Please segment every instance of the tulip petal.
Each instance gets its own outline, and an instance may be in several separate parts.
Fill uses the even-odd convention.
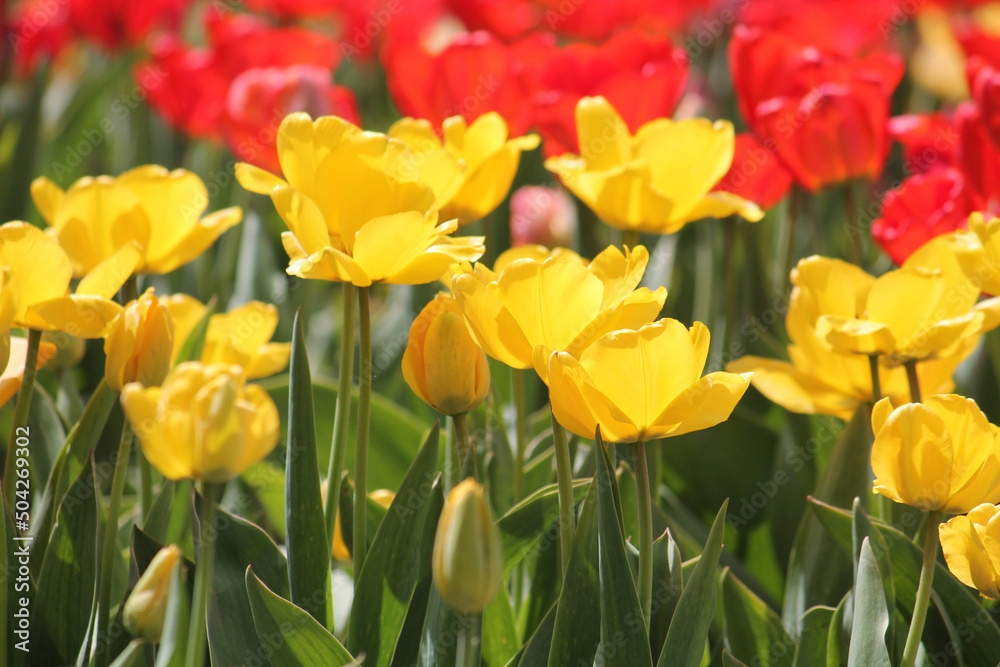
[[[872,448],[871,463],[876,477],[874,487],[876,491],[894,500],[928,511],[941,510],[951,494],[951,471],[953,463],[953,445],[942,418],[933,410],[920,403],[909,403],[895,410],[888,418],[876,437]]]
[[[245,370],[246,378],[251,379],[266,378],[283,371],[288,365],[291,352],[291,343],[268,343],[258,349]]]
[[[28,328],[62,331],[78,338],[100,338],[106,334],[107,328],[122,310],[121,306],[111,300],[92,295],[69,295],[35,304],[29,308],[25,323]]]
[[[54,226],[57,214],[65,198],[65,191],[46,177],[38,177],[32,183],[30,188],[33,201],[46,223],[50,226]]]
[[[276,210],[291,231],[306,254],[312,254],[319,251],[323,248],[331,245],[331,235],[321,212],[316,204],[310,199],[291,187],[281,186],[272,190],[270,194]]]
[[[751,222],[756,222],[762,219],[765,212],[755,203],[739,196],[725,191],[715,191],[707,194],[690,209],[683,218],[687,221],[693,221],[705,218],[723,218],[733,215],[737,215]]]
[[[179,480],[191,477],[193,471],[189,460],[184,456],[188,443],[183,447],[173,446],[163,427],[159,404],[162,391],[159,387],[144,388],[136,382],[124,387],[121,396],[122,406],[139,440],[144,456],[167,479]]]
[[[575,115],[581,155],[586,161],[588,170],[605,170],[625,164],[630,161],[632,156],[631,139],[627,125],[608,101],[602,97],[584,97],[577,103]]]
[[[170,312],[174,328],[174,340],[171,366],[175,363],[181,347],[204,315],[206,307],[195,298],[185,294],[175,294],[160,299],[160,303]]]
[[[217,211],[202,218],[193,226],[188,229],[186,234],[178,239],[175,246],[160,245],[150,246],[157,252],[147,251],[147,266],[149,270],[159,273],[167,273],[192,261],[199,256],[226,231],[240,222],[243,216],[242,209],[238,207],[231,207]]]
[[[592,437],[599,424],[606,442],[624,443],[637,441],[640,436],[638,428],[625,413],[596,387],[578,361],[564,352],[555,352],[549,358],[550,400],[553,413],[558,423],[580,437]]]
[[[8,359],[0,377],[0,407],[6,404],[17,392],[20,388],[26,364],[27,352],[27,339],[22,337],[10,337],[8,342],[9,348]],[[43,341],[39,344],[38,358],[36,369],[42,367],[57,351],[56,346]]]
[[[748,388],[752,373],[738,374],[723,372],[715,372],[701,378],[678,395],[654,421],[646,437],[651,438],[680,435],[714,426],[728,419],[733,410]]]
[[[370,286],[372,282],[363,269],[353,258],[337,249],[327,247],[318,252],[303,258],[291,261],[286,271],[290,275],[295,275],[302,278],[324,280],[338,282],[349,282],[357,286]]]
[[[142,250],[137,243],[133,242],[118,249],[115,253],[99,264],[85,277],[80,281],[75,292],[78,295],[98,296],[106,299],[113,297],[120,288],[137,269],[142,259]]]
[[[830,414],[846,420],[851,417],[860,399],[847,394],[842,389],[825,384],[821,377],[802,370],[787,362],[752,356],[744,356],[726,365],[726,371],[734,373],[753,373],[751,381],[754,387],[772,401],[792,412],[803,414]]]
[[[654,322],[658,317],[667,296],[666,288],[660,287],[654,291],[644,288],[640,288],[631,293],[619,304],[601,311],[599,315],[575,338],[566,346],[565,351],[578,357],[580,353],[600,337],[619,329],[631,329],[636,330],[647,324]],[[544,379],[544,375],[539,371],[540,375]],[[536,363],[536,370],[540,369]]]
[[[235,165],[235,176],[240,185],[247,190],[259,194],[270,194],[276,187],[288,186],[284,180],[268,171],[247,163],[240,162]]]
[[[974,537],[976,531],[968,516],[957,516],[945,523],[940,524],[938,528],[941,547],[950,572],[965,585],[974,588],[976,587],[972,574],[973,560],[977,561],[975,569],[983,570],[989,559]]]
[[[867,355],[878,354],[892,354],[897,350],[896,341],[888,324],[880,322],[846,318],[824,314],[817,322],[816,333],[837,349],[850,353],[855,353]]]
[[[34,226],[23,222],[12,222],[0,226],[0,264],[8,269],[16,284],[16,305],[15,324],[24,326],[28,308],[35,304],[66,295],[72,275],[72,269],[68,256],[56,241]]]
[[[483,237],[453,237],[440,233],[441,226],[438,226],[439,234],[431,246],[427,247],[423,252],[396,272],[386,277],[383,281],[392,284],[424,284],[436,281],[447,275],[450,267],[457,263],[474,261],[480,258],[485,250]]]
[[[452,277],[452,290],[465,316],[470,329],[477,341],[488,355],[515,369],[526,369],[532,366],[532,347],[525,336],[518,323],[504,306],[497,294],[496,285],[484,282],[475,274],[463,274]]]
[[[895,409],[889,397],[885,397],[876,402],[873,407],[871,421],[873,432],[876,436],[882,429],[891,414]]]
[[[637,246],[632,249],[625,248],[625,254],[615,246],[608,246],[605,250],[598,254],[587,268],[604,283],[604,294],[600,308],[603,310],[618,304],[630,294],[640,283],[649,259],[648,251],[642,246]]]

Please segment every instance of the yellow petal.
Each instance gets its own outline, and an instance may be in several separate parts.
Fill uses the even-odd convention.
[[[106,298],[112,298],[121,287],[136,270],[142,259],[142,252],[140,247],[137,243],[133,242],[120,248],[109,257],[98,265],[84,278],[79,283],[75,292],[78,295],[96,296]]]
[[[765,212],[755,203],[731,193],[722,191],[708,193],[690,209],[684,217],[688,222],[705,218],[723,218],[733,215],[737,215],[751,222],[756,222],[762,219]]]
[[[577,104],[575,114],[581,156],[586,160],[588,170],[604,170],[625,164],[632,158],[631,137],[627,126],[612,105],[603,97],[583,97]]]
[[[169,479],[178,480],[191,477],[193,472],[188,446],[180,447],[173,446],[158,413],[161,391],[159,387],[144,388],[136,382],[124,387],[121,396],[122,406],[139,440],[145,457],[159,472]]]
[[[620,303],[604,310],[593,320],[565,347],[565,351],[578,357],[580,353],[600,337],[619,329],[631,329],[635,330],[653,322],[658,318],[668,293],[665,288],[661,287],[654,291],[644,288],[640,288],[631,293]],[[536,368],[544,381],[545,375],[536,363]]]
[[[877,436],[884,426],[888,418],[895,409],[889,397],[884,397],[873,406],[871,422],[872,424],[873,434]]]
[[[787,362],[752,356],[745,356],[726,364],[726,370],[733,373],[753,373],[751,380],[754,387],[772,401],[793,412],[804,414],[830,414],[846,420],[850,418],[857,406],[859,399],[823,382],[822,377],[806,372]]]
[[[286,270],[288,274],[303,278],[343,282],[349,282],[357,286],[368,286],[372,284],[371,278],[367,276],[362,266],[351,257],[337,249],[327,247],[318,252],[308,256],[292,260]]]
[[[476,340],[488,355],[513,368],[520,369],[530,368],[532,364],[532,347],[518,323],[506,309],[498,296],[496,286],[483,282],[476,274],[463,274],[452,277],[452,288],[456,299]]]
[[[31,194],[36,206],[46,223],[50,226],[54,226],[57,214],[63,203],[66,193],[57,185],[45,177],[38,177],[31,183]]]
[[[748,388],[750,383],[751,373],[739,374],[723,372],[715,372],[701,378],[680,393],[654,421],[646,437],[652,438],[678,435],[712,427],[728,419],[733,410]]]
[[[270,192],[276,210],[308,255],[319,251],[323,248],[331,245],[331,235],[321,212],[313,201],[292,188],[287,186],[279,186]]]
[[[394,284],[424,284],[439,280],[456,263],[475,261],[481,257],[484,251],[484,237],[450,237],[443,229],[442,225],[437,228],[437,236],[433,243],[409,263],[396,272],[386,277],[383,282]]]
[[[163,245],[151,246],[151,250],[147,252],[147,270],[158,273],[167,273],[196,259],[226,231],[242,220],[242,209],[238,207],[231,207],[217,211],[202,218],[192,227],[171,247],[167,246],[165,241]]]
[[[205,313],[206,307],[195,298],[185,294],[175,294],[160,299],[160,303],[170,312],[174,327],[174,344],[172,354],[173,365],[181,348]]]
[[[237,180],[245,189],[258,194],[270,194],[273,189],[288,185],[285,181],[271,173],[258,167],[242,162],[235,164],[235,175]]]
[[[544,246],[535,244],[527,244],[510,248],[504,251],[499,255],[494,263],[493,272],[499,274],[505,268],[518,259],[530,259],[538,263],[542,263],[550,257],[561,257],[575,260],[582,264],[587,265],[586,261],[573,251],[567,248],[559,247],[550,250]]]
[[[953,456],[952,439],[941,417],[933,409],[918,403],[910,403],[900,407],[891,414],[876,436],[872,449],[871,462],[876,478],[874,488],[883,495],[926,511],[942,510],[950,497]]]
[[[121,311],[122,307],[113,301],[98,296],[86,295],[69,295],[36,304],[30,307],[26,316],[25,326],[33,329],[62,331],[78,338],[99,338],[105,335],[108,327]]]
[[[551,355],[549,362],[550,396],[551,408],[558,423],[579,437],[592,438],[599,424],[603,435],[607,442],[635,442],[640,436],[639,429],[622,410],[609,401],[594,385],[578,361],[567,353],[557,352]]]
[[[32,225],[22,222],[12,222],[0,226],[0,262],[15,280],[17,309],[14,323],[24,327],[28,309],[33,305],[66,295],[72,274],[72,268],[68,257],[61,247],[45,233]]]
[[[291,343],[269,343],[260,347],[245,370],[247,380],[269,377],[283,371],[288,366],[291,350]]]
[[[888,324],[880,322],[852,319],[835,316],[825,315],[818,320],[816,328],[817,335],[842,352],[868,355],[877,354],[893,354],[898,349],[893,333]]]
[[[618,304],[632,292],[640,283],[649,259],[648,252],[644,246],[637,246],[631,249],[626,248],[624,253],[615,246],[610,246],[595,257],[588,267],[591,272],[600,279],[604,286],[604,293],[601,306],[602,310]]]

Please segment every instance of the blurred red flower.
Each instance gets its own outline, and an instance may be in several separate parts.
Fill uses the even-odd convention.
[[[501,39],[507,41],[515,40],[541,25],[543,12],[540,7],[527,0],[446,0],[447,9],[463,22],[468,31],[484,30],[492,33]]]
[[[115,51],[137,45],[155,28],[162,28],[176,32],[191,0],[69,0],[70,24],[76,34],[110,51]]]
[[[14,63],[21,73],[30,72],[42,58],[55,58],[73,38],[73,32],[69,20],[69,6],[63,3],[53,3],[48,0],[24,0],[15,5],[11,11],[4,36],[9,44]]]
[[[891,96],[903,73],[903,65],[896,55],[879,53],[857,58],[848,58],[801,45],[783,34],[738,25],[730,44],[730,63],[741,112],[749,125],[762,141],[772,146],[799,183],[812,191],[853,178],[874,179],[880,175],[890,143],[886,130]]]
[[[968,58],[967,69],[967,77],[970,91],[982,116],[983,124],[995,147],[1000,147],[1000,70],[988,63],[978,56]]]
[[[684,49],[674,46],[669,38],[652,36],[637,30],[630,29],[619,33],[601,45],[578,43],[555,51],[548,57],[538,81],[535,97],[535,121],[544,141],[544,152],[548,156],[579,152],[575,118],[575,106],[582,97],[602,95],[614,106],[634,134],[642,124],[654,119],[671,116],[684,90],[688,73],[688,58]]]
[[[718,191],[730,192],[756,203],[763,209],[770,208],[779,202],[789,191],[793,183],[792,176],[773,152],[766,147],[752,133],[741,133],[736,136],[734,157],[730,169],[714,189]]]

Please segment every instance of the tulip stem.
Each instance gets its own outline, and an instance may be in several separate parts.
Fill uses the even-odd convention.
[[[845,210],[847,219],[851,261],[858,266],[864,268],[864,256],[861,241],[861,231],[858,226],[857,209],[854,190],[854,185],[852,181],[847,181],[844,185],[843,189]]]
[[[188,635],[189,640],[185,664],[189,667],[203,667],[204,663],[207,627],[207,607],[213,571],[216,531],[214,520],[222,485],[203,481],[203,511],[200,523],[200,534],[197,541],[199,551],[196,565],[194,591]]]
[[[873,403],[877,403],[882,398],[879,372],[879,354],[874,354],[869,356]]]
[[[511,368],[512,394],[515,412],[515,435],[516,441],[514,483],[514,500],[515,504],[524,498],[524,470],[527,442],[525,404],[525,377],[526,371],[519,369]]]
[[[17,437],[25,435],[26,428],[36,375],[36,370],[42,331],[29,328],[27,332],[27,346],[25,362],[21,385],[17,395],[11,434],[7,447],[3,481],[3,485],[10,505],[14,507],[16,479],[15,462],[15,453]]]
[[[639,551],[638,594],[647,629],[650,628],[653,567],[652,548],[652,520],[650,482],[645,443],[640,440],[631,446],[634,472],[636,477],[636,491],[638,518],[638,545]]]
[[[478,480],[478,475],[476,458],[476,453],[470,447],[467,422],[465,414],[452,415],[455,431],[455,441],[457,446],[458,460],[460,468],[460,475],[465,466],[468,456],[472,457],[471,465],[472,475],[474,479]]]
[[[910,360],[904,363],[906,371],[910,394],[911,403],[918,403],[922,401],[917,370],[917,360]]]
[[[121,502],[126,480],[133,437],[133,432],[130,422],[126,419],[123,426],[120,442],[114,464],[111,492],[108,507],[101,556],[100,583],[98,603],[97,636],[102,641],[109,628],[112,586]],[[108,651],[103,651],[98,660],[101,666],[108,663]]]
[[[360,370],[355,462],[355,483],[353,533],[353,557],[355,582],[362,569],[366,553],[366,508],[368,453],[372,376],[371,325],[370,308],[370,287],[360,287],[358,291],[360,330]]]
[[[575,531],[575,517],[572,472],[572,467],[566,434],[564,430],[558,423],[553,413],[552,416],[553,440],[556,463],[557,482],[558,486],[560,541],[561,571],[564,577],[569,565]]]
[[[328,490],[324,516],[332,551],[332,547],[335,536],[335,525],[338,512],[340,495],[337,489],[340,483],[346,456],[346,443],[349,424],[353,376],[354,336],[355,324],[354,320],[355,286],[350,283],[343,283],[342,324],[340,347],[340,360],[337,398],[334,419],[333,439],[327,475]]]
[[[464,618],[459,631],[461,637],[456,653],[456,667],[479,667],[481,659],[482,614],[461,614]]]
[[[901,667],[913,667],[920,644],[929,603],[936,564],[939,539],[938,524],[940,520],[940,512],[933,511],[928,514],[928,519],[923,558],[915,605],[901,660]]]
[[[626,248],[631,249],[639,245],[641,240],[641,233],[637,230],[624,230],[622,236],[623,244]]]

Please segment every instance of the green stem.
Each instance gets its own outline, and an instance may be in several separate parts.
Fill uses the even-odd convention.
[[[205,482],[202,489],[204,511],[200,522],[199,551],[195,575],[194,590],[188,636],[187,654],[185,664],[189,667],[203,667],[204,663],[207,628],[207,607],[213,571],[216,531],[214,524],[217,502],[221,495],[222,485]]]
[[[525,404],[525,375],[527,371],[512,368],[511,373],[513,402],[515,410],[515,430],[516,442],[514,480],[514,500],[515,504],[524,498],[524,470],[527,442]]]
[[[153,503],[152,494],[152,472],[150,464],[146,459],[140,448],[138,451],[138,464],[140,472],[140,515],[143,526],[152,508]]]
[[[917,371],[917,360],[911,360],[904,363],[906,371],[910,394],[911,403],[917,403],[922,402],[919,384],[919,379]]]
[[[133,437],[133,432],[130,422],[126,419],[124,423],[116,458],[108,507],[102,548],[98,605],[97,636],[102,639],[108,631],[109,626],[112,586],[121,502],[126,480]],[[99,664],[104,665],[108,663],[108,652],[104,651],[99,658]]]
[[[848,232],[851,262],[860,267],[864,268],[864,256],[861,237],[861,231],[858,227],[857,216],[857,209],[853,185],[851,181],[844,183],[843,193],[844,203],[848,227]]]
[[[785,207],[781,225],[779,229],[778,247],[778,255],[780,263],[776,263],[777,270],[781,273],[773,277],[773,284],[778,291],[784,292],[790,284],[790,273],[795,261],[797,253],[796,241],[797,231],[797,220],[803,194],[799,186],[793,186]]]
[[[460,641],[456,653],[456,667],[479,667],[481,660],[481,646],[482,624],[481,614],[469,615],[463,614],[465,622],[460,629]]]
[[[638,592],[640,605],[642,609],[647,628],[650,628],[653,568],[651,495],[645,443],[640,441],[632,445],[632,454],[634,470],[636,478],[636,492],[638,516],[639,544],[639,557]]]
[[[735,256],[739,228],[735,217],[731,216],[723,221],[724,227],[724,254],[726,297],[726,307],[724,337],[724,359],[728,354],[734,341],[739,315],[739,292],[740,282],[736,268]]]
[[[869,355],[871,381],[872,385],[872,399],[873,403],[877,403],[882,398],[879,371],[879,355],[877,354]]]
[[[355,582],[362,569],[366,553],[366,509],[368,454],[372,375],[371,321],[370,312],[370,287],[358,288],[360,324],[360,372],[355,461],[355,485],[353,531],[353,557]]]
[[[29,329],[27,333],[27,345],[25,365],[20,388],[18,392],[15,406],[11,436],[9,440],[6,455],[4,478],[4,486],[9,504],[12,508],[15,503],[15,446],[20,430],[24,430],[27,424],[34,386],[39,349],[42,334],[41,330]]]
[[[920,644],[931,593],[939,541],[938,524],[941,516],[938,511],[928,513],[928,522],[922,564],[914,609],[901,660],[901,667],[913,667]]]
[[[327,493],[324,517],[330,542],[331,552],[335,533],[334,529],[339,508],[339,486],[345,463],[353,378],[355,286],[350,283],[343,283],[342,321],[338,391],[334,419],[333,439],[327,475]]]
[[[641,240],[641,233],[637,230],[624,230],[622,235],[623,245],[630,249],[634,248],[640,244]]]
[[[564,577],[568,568],[571,554],[575,531],[575,517],[572,472],[572,468],[566,435],[553,414],[552,418],[553,440],[556,462],[557,482],[558,486],[560,541],[561,571]]]
[[[466,417],[465,413],[451,416],[455,427],[455,440],[457,448],[459,464],[463,470],[468,457],[472,455],[472,475],[474,479],[478,479],[477,463],[475,457],[475,451],[470,449],[470,444]]]

